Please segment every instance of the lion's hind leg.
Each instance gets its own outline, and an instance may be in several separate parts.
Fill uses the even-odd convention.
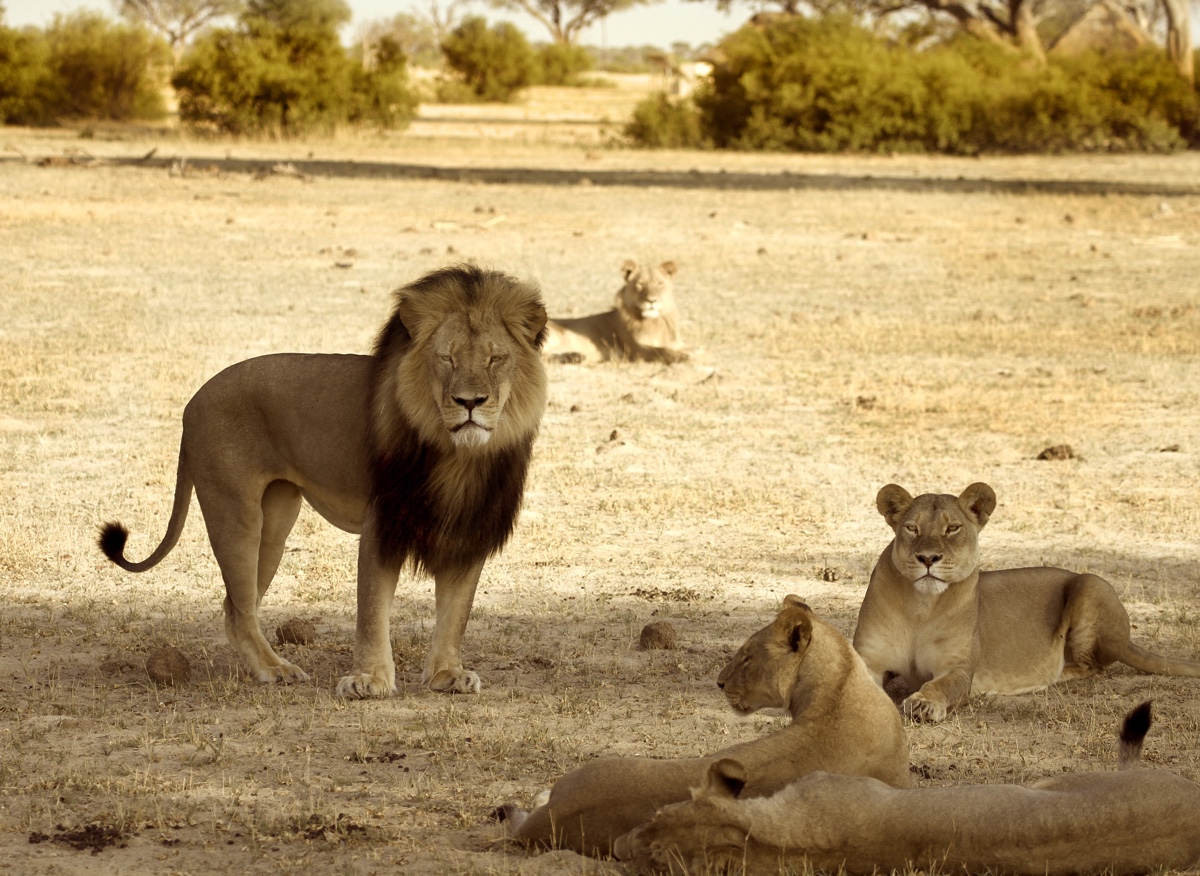
[[[279,504],[283,504],[284,492],[267,490],[261,504],[243,503],[236,507],[207,508],[202,494],[197,491],[213,551],[226,586],[224,606],[226,635],[231,645],[257,680],[264,683],[305,681],[308,677],[305,672],[277,655],[262,634],[257,613],[258,604],[279,562],[276,552],[281,553]],[[271,539],[264,558],[262,553],[264,534],[269,534]],[[270,571],[264,584],[260,580],[260,574]],[[288,531],[295,518],[293,514],[288,523]]]
[[[1065,603],[1059,629],[1064,645],[1064,665],[1058,681],[1095,675],[1121,658],[1130,639],[1130,619],[1110,583],[1096,575],[1080,574],[1068,581],[1064,590]]]

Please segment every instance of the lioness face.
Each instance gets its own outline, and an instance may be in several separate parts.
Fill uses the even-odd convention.
[[[432,338],[431,387],[445,427],[457,448],[476,448],[487,444],[500,423],[511,389],[518,353],[515,342],[502,325],[471,326],[466,315],[457,314],[445,320]]]
[[[896,534],[892,549],[892,560],[897,570],[920,593],[936,597],[951,585],[964,580],[977,570],[980,562],[979,533],[988,520],[996,502],[994,492],[985,484],[972,484],[961,496],[926,494],[913,498],[896,484],[884,487],[877,498],[877,506]]]
[[[740,714],[749,714],[764,708],[788,708],[798,671],[812,637],[811,612],[796,596],[788,596],[785,601],[785,607],[771,624],[754,634],[744,643],[718,676],[717,684],[723,691],[731,707]]]
[[[645,268],[629,260],[624,266],[623,271],[626,283],[619,294],[621,308],[642,320],[654,319],[661,316],[673,306],[673,282],[672,277],[676,270],[675,263],[668,261],[657,267]]]

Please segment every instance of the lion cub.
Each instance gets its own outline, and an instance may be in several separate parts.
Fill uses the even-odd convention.
[[[608,855],[615,839],[653,818],[658,807],[688,799],[690,789],[700,783],[708,766],[723,758],[735,758],[745,767],[747,796],[767,796],[813,770],[874,777],[894,787],[909,787],[912,783],[903,728],[898,711],[874,681],[845,638],[817,616],[797,597],[789,595],[775,621],[746,640],[716,681],[734,710],[744,715],[766,708],[788,708],[793,723],[779,732],[702,757],[662,760],[629,757],[594,760],[565,775],[553,786],[547,802],[528,812],[509,803],[499,809],[498,817],[508,820],[511,836],[520,841],[570,849],[592,855]]]
[[[729,758],[714,762],[691,800],[665,807],[650,822],[616,841],[615,854],[636,872],[774,874],[786,872],[871,873],[887,872],[996,873],[1060,876],[1077,873],[1135,874],[1196,867],[1200,862],[1200,785],[1166,771],[1132,769],[1149,725],[1149,702],[1127,715],[1121,733],[1121,771],[1058,775],[1025,787],[995,784],[898,790],[869,778],[812,773],[768,798],[748,799],[741,795],[746,775],[743,765]]]
[[[621,269],[624,284],[615,297],[614,308],[606,312],[578,318],[550,319],[542,355],[550,361],[570,363],[616,361],[679,362],[687,359],[679,329],[679,317],[673,293],[673,278],[677,269],[675,262],[667,261],[656,267],[644,267],[632,260],[625,260]]]
[[[853,643],[878,682],[903,701],[904,712],[917,719],[939,721],[972,693],[1016,694],[1041,689],[1055,682],[1096,673],[1117,660],[1143,672],[1200,677],[1200,664],[1160,657],[1130,642],[1130,620],[1111,584],[1097,576],[1044,567],[981,572],[978,536],[997,504],[990,486],[975,482],[959,496],[926,494],[915,497],[893,483],[880,489],[876,506],[896,535],[876,563],[860,610]]]

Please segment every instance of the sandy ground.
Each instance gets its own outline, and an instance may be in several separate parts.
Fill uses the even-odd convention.
[[[871,189],[770,191],[334,178],[107,166],[92,159],[142,155],[411,162],[434,165],[877,174],[1179,183],[1200,179],[1196,156],[950,160],[643,153],[528,136],[483,142],[443,134],[294,144],[203,144],[153,136],[5,131],[6,142],[31,159],[86,148],[84,164],[40,167],[15,157],[0,165],[0,728],[0,856],[11,873],[601,873],[620,869],[563,852],[535,856],[500,846],[488,811],[503,800],[527,801],[570,767],[598,755],[692,756],[771,731],[778,718],[735,719],[712,682],[729,654],[794,592],[849,635],[873,562],[890,537],[873,497],[889,481],[916,491],[956,492],[977,479],[993,485],[1001,503],[983,536],[987,567],[1051,564],[1103,574],[1123,597],[1144,646],[1199,661],[1200,195],[1063,195]],[[99,523],[117,517],[131,527],[130,556],[148,554],[168,520],[182,405],[205,379],[232,361],[271,351],[367,351],[396,287],[446,263],[469,258],[539,282],[553,315],[581,315],[607,307],[625,258],[678,261],[677,291],[695,366],[555,366],[522,517],[510,547],[486,568],[464,651],[485,684],[479,697],[434,696],[417,683],[432,620],[432,585],[402,579],[392,620],[401,692],[389,701],[343,702],[330,693],[352,660],[355,540],[305,510],[263,609],[266,630],[297,616],[316,625],[316,642],[280,648],[313,676],[311,684],[263,688],[241,675],[221,628],[222,585],[196,509],[176,550],[151,573],[120,573],[93,545]],[[1200,781],[1200,685],[1116,669],[1026,696],[974,701],[942,725],[909,727],[913,764],[922,783],[1023,782],[1068,770],[1112,768],[1118,717],[1145,697],[1156,701],[1146,761]],[[178,646],[192,663],[190,684],[156,688],[143,663],[159,644]],[[640,652],[637,634],[649,620],[670,620],[681,647]],[[1037,460],[1044,448],[1065,443],[1071,459]]]

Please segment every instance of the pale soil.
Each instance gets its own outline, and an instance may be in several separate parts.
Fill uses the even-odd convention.
[[[612,865],[496,847],[488,810],[504,800],[526,801],[580,761],[603,754],[702,754],[777,727],[776,719],[735,720],[712,682],[729,653],[795,592],[849,635],[871,566],[890,534],[873,506],[880,485],[956,492],[977,479],[995,487],[1001,503],[983,537],[988,567],[1049,563],[1102,574],[1120,591],[1145,646],[1199,661],[1200,519],[1200,197],[1058,196],[886,191],[766,192],[316,179],[105,167],[37,167],[12,160],[0,164],[0,727],[0,858],[11,873],[500,873],[618,872]],[[330,692],[352,660],[355,540],[305,511],[263,610],[267,631],[293,616],[315,622],[317,642],[280,649],[313,675],[311,684],[266,689],[240,676],[221,626],[222,585],[195,507],[181,543],[159,567],[138,577],[117,571],[93,545],[99,523],[117,517],[132,528],[129,555],[141,558],[161,537],[169,511],[182,406],[199,385],[227,363],[272,350],[365,351],[389,308],[389,290],[451,260],[472,259],[541,283],[552,314],[579,315],[608,307],[624,258],[678,261],[677,294],[698,366],[551,367],[551,392],[517,536],[486,572],[464,647],[485,685],[479,697],[434,696],[417,683],[433,614],[430,582],[402,580],[392,620],[402,692],[390,701],[340,702]],[[1035,694],[973,703],[942,725],[910,727],[913,761],[924,783],[1027,781],[1066,770],[1113,768],[1118,717],[1143,698],[1156,700],[1145,760],[1200,781],[1200,684],[1114,670]],[[29,158],[82,146],[95,156],[233,154],[277,160],[302,157],[494,166],[760,170],[847,174],[896,173],[1181,182],[1199,179],[1197,156],[943,160],[642,153],[519,138],[489,142],[423,137],[287,144],[196,144],[170,138],[68,140],[63,133],[3,132]],[[191,659],[192,683],[157,690],[144,673],[146,654],[167,642]],[[671,621],[682,644],[676,651],[637,651],[639,629],[651,619]],[[64,842],[91,825],[121,838],[94,854]],[[1039,462],[1039,451],[1070,443],[1075,459]]]

